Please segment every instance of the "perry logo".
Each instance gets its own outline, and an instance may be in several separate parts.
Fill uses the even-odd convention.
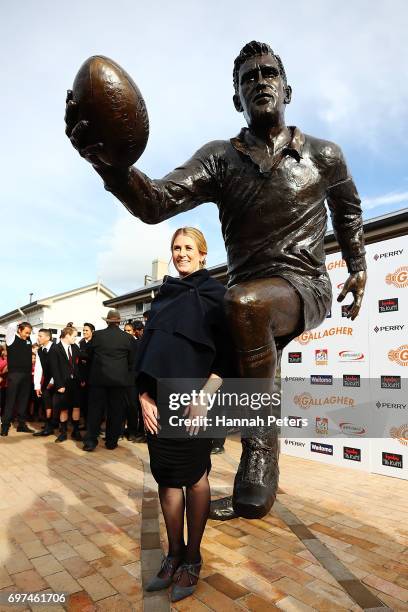
[[[403,345],[398,348],[394,350],[390,350],[388,353],[388,358],[392,361],[396,362],[399,365],[404,366],[408,366],[408,345]]]
[[[392,427],[390,430],[390,435],[391,437],[396,439],[403,445],[408,446],[408,424],[407,424],[396,427]]]
[[[385,280],[388,285],[392,285],[399,288],[404,288],[408,286],[408,266],[402,266],[394,272],[386,275]]]

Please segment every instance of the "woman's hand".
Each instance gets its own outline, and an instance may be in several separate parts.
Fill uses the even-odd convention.
[[[154,400],[146,392],[138,396],[141,404],[143,418],[145,427],[149,432],[153,434],[157,434],[159,428],[158,419],[159,419],[157,406]]]
[[[183,417],[186,417],[192,420],[196,418],[198,423],[202,420],[200,417],[204,417],[203,424],[203,431],[207,430],[206,429],[206,423],[205,419],[207,418],[208,410],[208,404],[207,400],[202,398],[200,394],[198,403],[192,403],[188,405],[185,409],[183,413]],[[200,425],[192,425],[186,425],[186,431],[190,436],[199,434]]]

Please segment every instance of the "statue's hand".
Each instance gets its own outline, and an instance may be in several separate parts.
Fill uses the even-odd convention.
[[[100,142],[96,143],[89,142],[89,121],[82,120],[78,120],[79,107],[77,103],[73,101],[73,95],[71,90],[67,90],[65,118],[66,127],[65,132],[74,147],[79,153],[83,157],[96,168],[109,168],[100,158],[99,155],[103,149],[103,143]]]
[[[347,318],[351,318],[353,321],[358,315],[360,310],[365,288],[367,277],[367,273],[364,271],[360,271],[355,273],[351,273],[345,282],[343,287],[337,299],[338,302],[342,302],[349,291],[354,295],[354,299],[351,305],[347,306]]]

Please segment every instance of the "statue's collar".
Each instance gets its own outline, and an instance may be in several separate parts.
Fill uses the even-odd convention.
[[[242,128],[238,136],[230,139],[231,144],[235,147],[235,149],[248,156],[259,168],[262,174],[271,171],[277,164],[283,156],[288,154],[293,156],[298,161],[300,161],[305,140],[304,134],[296,127],[288,125],[288,129],[291,135],[291,140],[281,149],[274,153],[270,151],[269,147],[246,128]]]

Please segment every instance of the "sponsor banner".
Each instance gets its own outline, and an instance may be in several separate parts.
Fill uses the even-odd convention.
[[[408,464],[407,450],[408,444],[404,444],[408,412],[408,335],[406,315],[408,311],[408,237],[401,237],[366,245],[368,280],[360,315],[353,321],[346,316],[353,297],[348,294],[341,304],[336,300],[348,276],[347,266],[340,253],[327,255],[326,265],[333,289],[333,299],[330,312],[318,328],[304,331],[284,349],[282,361],[282,379],[297,376],[300,387],[289,399],[286,414],[305,414],[309,419],[308,427],[291,429],[311,437],[314,441],[334,445],[333,455],[309,451],[309,459],[369,470],[386,475],[403,478]],[[382,464],[382,452],[390,452],[402,455],[403,468]],[[351,398],[355,404],[347,407],[349,413],[333,416],[340,406],[330,402],[342,396]],[[375,435],[371,438],[372,424],[367,416],[370,410],[377,423]],[[359,452],[345,452],[345,436],[348,436],[350,448]],[[366,400],[353,395],[362,391]],[[362,414],[349,414],[360,410],[363,404]],[[281,451],[288,452],[288,444]],[[336,447],[336,442],[342,442],[341,447]],[[337,440],[336,433],[343,439]]]

